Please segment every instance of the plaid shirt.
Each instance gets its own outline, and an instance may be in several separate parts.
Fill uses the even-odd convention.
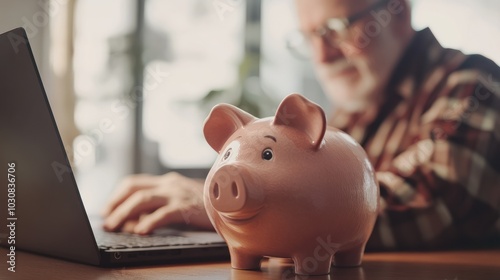
[[[363,146],[376,170],[381,192],[381,212],[367,246],[367,250],[416,249],[428,249],[470,245],[485,240],[494,240],[500,231],[500,70],[495,63],[479,55],[467,56],[456,50],[442,48],[428,28],[416,34],[395,70],[386,90],[386,98],[381,106],[359,113],[349,113],[338,110],[333,113],[330,124],[347,132]]]

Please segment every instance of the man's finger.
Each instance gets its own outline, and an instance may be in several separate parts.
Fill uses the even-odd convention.
[[[134,233],[134,229],[135,227],[138,223],[139,222],[138,219],[131,219],[133,220],[129,220],[125,221],[121,227],[120,231],[123,232],[130,233]]]
[[[104,228],[107,230],[114,231],[120,228],[125,221],[132,219],[137,218],[140,214],[162,206],[165,202],[164,200],[158,199],[158,197],[154,196],[152,192],[147,190],[142,190],[144,191],[136,192],[132,195],[125,201],[117,207],[110,214],[106,219],[104,223]]]
[[[155,229],[167,225],[171,224],[180,223],[182,220],[181,208],[180,210],[178,206],[172,205],[167,205],[160,208],[148,215],[143,217],[135,227],[134,232],[138,234],[147,234],[151,233]]]
[[[105,207],[102,213],[103,216],[107,216],[117,208],[121,204],[129,198],[133,194],[140,190],[152,188],[156,186],[158,179],[156,176],[144,175],[134,175],[126,178],[119,184],[116,190],[111,197],[111,198]]]

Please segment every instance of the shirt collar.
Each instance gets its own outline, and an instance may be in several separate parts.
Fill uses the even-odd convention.
[[[413,96],[418,85],[416,83],[422,80],[434,64],[432,61],[436,61],[443,52],[444,50],[428,27],[423,30],[416,32],[402,56],[399,62],[394,69],[389,83],[388,92],[392,92],[399,95],[405,100]]]

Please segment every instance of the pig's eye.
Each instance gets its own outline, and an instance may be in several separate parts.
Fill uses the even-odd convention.
[[[225,153],[223,157],[223,160],[227,160],[231,154],[232,148],[228,149]]]
[[[273,153],[271,149],[269,148],[265,149],[262,153],[262,159],[267,160],[271,160],[273,157]]]

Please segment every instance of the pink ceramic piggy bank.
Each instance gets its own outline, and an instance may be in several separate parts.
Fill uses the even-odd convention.
[[[346,134],[334,128],[326,126],[325,114],[320,107],[298,94],[292,94],[283,100],[274,117],[259,119],[231,105],[221,104],[213,108],[204,125],[204,134],[207,141],[219,154],[206,180],[204,190],[204,204],[216,231],[226,240],[230,251],[232,267],[238,269],[259,269],[262,256],[293,258],[296,273],[313,275],[330,273],[331,264],[339,266],[356,266],[360,265],[365,246],[373,228],[378,209],[379,191],[372,167],[362,147]]]

